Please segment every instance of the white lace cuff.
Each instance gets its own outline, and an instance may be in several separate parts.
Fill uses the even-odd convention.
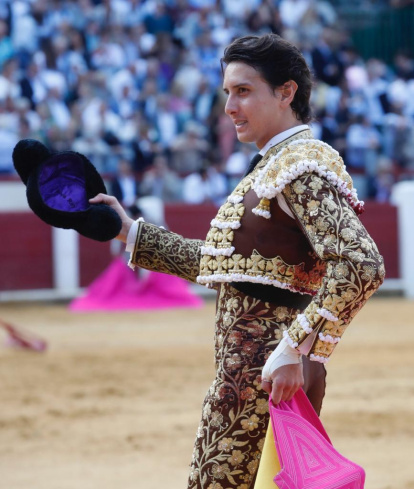
[[[143,221],[145,220],[143,218],[139,218],[139,219],[133,222],[127,236],[126,247],[125,251],[129,252],[133,252],[135,245],[137,236],[138,228],[138,222]]]

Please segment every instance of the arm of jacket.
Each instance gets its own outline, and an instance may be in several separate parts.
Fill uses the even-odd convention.
[[[201,246],[205,243],[201,240],[186,239],[179,235],[149,223],[139,221],[134,250],[131,254],[130,265],[139,267],[154,271],[177,276],[192,282],[196,282],[200,267]]]
[[[323,363],[327,361],[348,325],[370,296],[376,291],[383,281],[385,274],[383,260],[375,244],[343,195],[325,179],[307,172],[285,187],[283,193],[287,202],[317,255],[327,264],[327,270],[320,289],[303,313],[299,314],[288,330],[286,336],[290,345],[297,348],[312,359]]]

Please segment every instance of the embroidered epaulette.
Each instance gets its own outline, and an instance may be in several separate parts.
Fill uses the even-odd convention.
[[[270,219],[269,200],[281,193],[287,185],[304,173],[315,173],[326,179],[344,195],[357,214],[362,214],[364,202],[359,201],[351,177],[346,170],[345,164],[337,151],[327,144],[321,141],[312,139],[299,139],[291,142],[270,157],[258,173],[252,188],[261,200],[259,205],[252,211],[256,214]]]

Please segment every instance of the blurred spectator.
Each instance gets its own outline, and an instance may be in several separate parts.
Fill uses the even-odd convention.
[[[155,35],[166,32],[169,33],[173,33],[174,25],[172,17],[168,13],[166,5],[162,2],[156,2],[154,11],[148,14],[144,19],[144,24],[148,32]]]
[[[71,115],[68,107],[64,100],[63,95],[58,88],[50,88],[47,94],[46,100],[44,102],[47,106],[51,115],[55,122],[57,127],[62,131],[68,130],[71,120]]]
[[[142,121],[139,115],[135,115],[135,126],[138,130],[131,134],[133,140],[131,140],[131,148],[134,153],[134,168],[137,173],[140,174],[153,163],[154,157],[157,153],[163,150],[157,141],[157,134],[150,126]]]
[[[384,121],[384,115],[389,111],[390,105],[387,93],[388,85],[386,67],[384,63],[379,60],[371,59],[366,64],[367,81],[364,87],[364,95],[367,101],[367,115],[373,124],[380,128]]]
[[[110,30],[101,30],[100,37],[100,42],[92,52],[91,57],[91,64],[92,68],[105,72],[109,76],[117,70],[123,68],[127,63],[126,57],[122,47],[119,43],[111,38],[110,34]]]
[[[414,127],[412,119],[404,114],[403,105],[393,105],[389,113],[384,118],[383,134],[384,148],[384,154],[388,157],[402,169],[410,167],[414,170]]]
[[[312,0],[281,0],[279,5],[281,21],[285,27],[293,29],[297,29],[302,20],[309,8]]]
[[[186,125],[183,133],[177,136],[170,146],[172,163],[172,168],[180,174],[183,175],[193,172],[199,171],[203,165],[209,149],[209,144],[204,137],[204,132],[202,126],[193,121],[189,121]]]
[[[386,157],[383,156],[378,159],[378,173],[375,185],[376,185],[375,194],[375,200],[379,202],[386,202],[390,200],[391,195],[392,187],[395,182],[395,178],[393,172],[393,168],[392,161]]]
[[[401,50],[396,53],[394,60],[394,66],[397,77],[406,80],[410,80],[414,78],[414,60],[408,51]]]
[[[34,62],[31,62],[23,73],[20,78],[20,83],[21,95],[29,100],[33,109],[37,104],[45,99],[47,94],[47,89],[43,81],[40,68],[38,64]]]
[[[197,52],[197,61],[201,77],[197,87],[198,90],[202,80],[206,80],[211,86],[217,86],[221,81],[221,75],[219,69],[220,64],[216,48],[212,40],[210,30],[204,30],[199,35],[197,39],[197,44],[196,48]]]
[[[4,100],[0,100],[0,173],[5,174],[14,173],[14,169],[12,161],[12,153],[14,146],[18,143],[19,121],[18,116],[13,110],[13,102],[11,98]]]
[[[225,175],[222,171],[220,162],[218,160],[214,160],[210,162],[207,168],[207,173],[208,179],[213,189],[212,201],[218,207],[224,204],[229,192],[228,183],[227,179]]]
[[[228,179],[229,190],[232,191],[245,173],[253,156],[257,153],[257,148],[256,150],[249,145],[245,144],[238,144],[235,152],[233,152],[227,160],[225,166],[225,173]]]
[[[176,112],[172,111],[170,108],[171,95],[163,93],[156,96],[156,111],[154,117],[154,124],[158,134],[158,139],[163,148],[171,147],[173,150],[178,132],[178,124]]]
[[[30,58],[39,47],[39,38],[41,34],[37,21],[37,9],[42,2],[34,2],[30,4],[30,2],[11,2],[11,38],[13,49],[21,64],[22,68],[26,68],[26,67],[30,60]]]
[[[361,199],[371,196],[373,191],[371,187],[377,170],[376,166],[381,137],[379,132],[371,123],[368,118],[359,115],[349,127],[347,132],[346,139],[347,146],[346,157],[347,167],[354,181],[355,186]]]
[[[194,204],[213,203],[218,206],[222,204],[227,192],[227,188],[225,180],[213,167],[207,168],[204,167],[196,172],[192,173],[185,178],[183,184],[183,201],[189,204]]]
[[[205,123],[209,120],[215,100],[215,94],[206,80],[202,80],[198,88],[198,91],[194,99],[194,115],[195,119],[201,123]]]
[[[14,169],[12,160],[11,156],[14,148],[18,141],[17,133],[1,128],[0,131],[0,174],[10,174],[14,173]]]
[[[174,78],[174,84],[178,85],[182,88],[182,92],[188,100],[193,101],[199,91],[199,88],[203,80],[203,75],[193,52],[191,51],[184,56],[183,63],[179,66]]]
[[[72,150],[83,154],[90,159],[99,172],[102,173],[106,172],[108,166],[108,155],[110,155],[110,147],[106,142],[95,134],[90,132],[84,132],[72,142]]]
[[[222,0],[222,5],[224,10],[225,16],[231,20],[242,22],[246,18],[247,18],[251,11],[255,10],[259,6],[261,2],[258,0]]]
[[[11,39],[9,35],[7,23],[3,20],[0,19],[0,65],[1,67],[4,63],[6,61],[13,57],[14,53],[14,46]]]
[[[20,87],[18,81],[18,65],[15,59],[9,59],[5,61],[1,68],[0,75],[0,100],[4,100],[8,98],[14,99],[20,96]]]
[[[280,35],[282,33],[283,27],[280,12],[271,1],[267,0],[261,2],[257,9],[252,10],[247,18],[246,23],[250,31],[257,33],[263,33],[271,31]]]
[[[413,57],[404,52],[399,52],[395,57],[394,62],[394,66],[396,77],[389,85],[387,93],[390,103],[403,108],[404,114],[413,118],[414,116],[414,102],[413,98],[414,92],[414,61]]]
[[[139,89],[138,84],[139,71],[144,71],[146,66],[145,62],[141,61],[131,62],[124,68],[118,71],[108,79],[106,85],[111,98],[111,104],[117,114],[124,118],[130,117],[138,108]]]
[[[110,191],[113,196],[115,196],[124,208],[128,208],[134,205],[138,196],[138,183],[133,171],[132,165],[127,156],[121,156],[118,163],[117,175],[112,179],[111,184]]]
[[[380,144],[380,134],[376,128],[371,123],[368,118],[360,116],[356,118],[354,122],[350,124],[347,133],[347,153],[346,158],[350,171],[355,170],[368,170],[375,165],[375,156]]]
[[[37,112],[31,108],[30,103],[26,98],[22,97],[14,100],[12,114],[14,114],[19,121],[19,128],[24,120],[27,124],[27,134],[25,137],[30,137],[37,136],[38,139],[41,129],[41,120]],[[22,135],[20,138],[21,139],[25,138]]]
[[[197,108],[197,104],[195,100],[193,105],[185,96],[182,87],[173,83],[171,86],[171,88],[168,107],[170,111],[175,114],[178,126],[177,131],[181,133],[187,122],[191,120],[193,116],[193,112],[196,112]],[[205,115],[204,113],[199,115]]]
[[[312,65],[318,79],[332,86],[334,85],[338,85],[343,75],[344,69],[338,50],[337,41],[337,34],[333,28],[325,28],[318,40],[312,52]]]
[[[153,164],[145,171],[140,186],[140,195],[145,196],[152,196],[160,198],[163,202],[175,202],[181,200],[182,186],[182,182],[178,175],[168,167],[168,161],[165,155],[159,152],[154,158]]]

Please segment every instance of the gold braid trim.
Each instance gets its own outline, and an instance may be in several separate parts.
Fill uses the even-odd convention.
[[[201,240],[186,239],[179,235],[171,232],[149,223],[142,222],[138,222],[138,231],[134,250],[131,256],[131,264],[145,269],[177,276],[192,282],[196,282],[196,278],[199,272],[201,255],[200,251],[201,247],[205,243]]]

